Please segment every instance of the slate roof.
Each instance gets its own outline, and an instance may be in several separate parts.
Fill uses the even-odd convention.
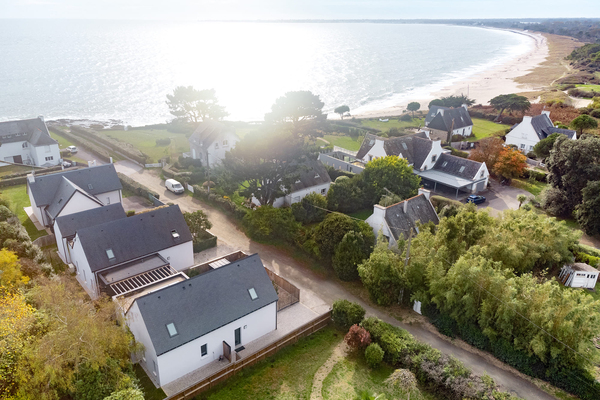
[[[116,203],[64,216],[58,217],[55,221],[60,231],[63,238],[74,236],[78,230],[100,224],[112,221],[119,219],[126,218],[126,214],[121,203]]]
[[[472,180],[478,177],[476,175],[483,163],[463,158],[445,153],[441,154],[433,168],[433,169],[466,179]],[[461,171],[461,167],[465,167],[462,172]]]
[[[28,190],[30,190],[37,206],[40,207],[50,205],[55,197],[58,189],[64,178],[66,178],[75,185],[82,189],[89,194],[94,196],[103,193],[116,190],[121,190],[122,186],[113,164],[104,165],[62,172],[40,176],[35,176],[35,182],[28,182]],[[92,189],[87,185],[92,184]]]
[[[387,155],[396,155],[406,159],[410,165],[412,164],[419,168],[423,163],[431,150],[433,143],[431,140],[422,137],[422,135],[411,135],[389,138],[382,138],[371,134],[367,134],[364,139],[358,152],[356,158],[363,159],[373,147],[376,140],[383,140],[384,144],[384,149]]]
[[[49,216],[54,219],[62,210],[74,194],[78,192],[84,196],[97,203],[101,206],[104,204],[97,199],[97,198],[91,195],[81,188],[66,178],[62,177],[55,194],[54,198],[46,210]]]
[[[538,136],[539,140],[543,140],[553,133],[559,133],[563,134],[572,139],[576,133],[576,131],[565,129],[555,128],[548,114],[543,112],[542,114],[535,116],[531,118],[530,123],[532,127]],[[515,128],[519,124],[515,124],[511,130]]]
[[[432,106],[427,114],[424,125],[430,128],[445,131],[449,131],[453,126],[453,129],[459,129],[474,125],[473,123],[467,109],[463,107],[453,108],[438,106]],[[454,125],[452,122],[454,119]]]
[[[0,122],[0,143],[6,143],[28,141],[31,145],[36,146],[58,144],[58,142],[50,137],[48,130],[43,120],[39,118],[22,120]]]
[[[234,129],[222,123],[214,121],[205,121],[201,122],[194,132],[189,138],[188,141],[192,144],[200,146],[207,148],[223,133],[229,132],[234,133]]]
[[[417,233],[416,226],[417,221],[423,224],[431,222],[437,225],[439,222],[439,217],[430,202],[423,193],[414,197],[388,207],[385,210],[385,220],[393,236],[398,241],[402,234],[402,239],[407,239],[412,227],[414,233]],[[404,212],[404,203],[407,202],[407,213]]]
[[[136,299],[142,317],[157,355],[163,354],[264,307],[279,299],[258,255],[254,254],[250,256],[176,284],[171,285]],[[170,338],[166,325],[173,322],[178,334]],[[258,296],[257,300],[252,300],[248,292],[249,288],[254,288]]]
[[[302,165],[299,171],[299,176],[296,182],[291,185],[291,192],[293,192],[307,188],[328,183],[332,182],[331,181],[330,177],[324,165],[320,162],[316,160],[311,160],[302,164]]]
[[[81,229],[77,233],[92,272],[94,272],[141,257],[153,254],[157,252],[192,240],[191,234],[178,205],[159,208],[130,217],[116,220]],[[115,256],[113,261],[109,260],[106,251],[111,248]],[[174,238],[170,232],[176,230],[180,238]]]

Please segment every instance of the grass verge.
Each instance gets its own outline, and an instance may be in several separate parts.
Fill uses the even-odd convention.
[[[166,398],[166,395],[162,389],[156,388],[143,369],[139,364],[134,364],[134,370],[135,374],[139,381],[142,392],[143,391],[145,400],[161,400]]]
[[[37,229],[24,211],[24,207],[30,206],[30,201],[26,189],[26,184],[13,186],[0,189],[0,196],[9,201],[11,211],[16,214],[19,219],[27,231],[32,241],[47,234],[46,230],[38,231]]]
[[[525,190],[534,195],[534,196],[538,196],[542,191],[542,190],[548,186],[548,184],[543,182],[526,180],[524,179],[512,179],[512,186]]]

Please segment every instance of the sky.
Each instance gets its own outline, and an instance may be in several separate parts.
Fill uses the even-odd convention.
[[[210,0],[0,0],[0,18],[128,19],[154,20],[235,20],[310,19],[459,19],[484,18],[600,18],[600,0],[411,0]]]

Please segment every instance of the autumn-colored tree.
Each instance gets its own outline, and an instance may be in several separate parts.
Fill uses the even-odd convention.
[[[469,156],[469,159],[480,162],[484,162],[489,170],[493,173],[493,168],[496,163],[501,152],[504,148],[503,140],[493,137],[485,138],[479,141],[479,146],[472,150]]]
[[[513,179],[519,177],[523,172],[526,166],[526,156],[518,150],[511,148],[504,148],[500,153],[496,162],[492,167],[496,175],[500,176],[507,179]]]
[[[23,275],[21,271],[21,265],[17,256],[14,252],[4,249],[0,250],[0,286],[10,289],[13,289],[26,284],[29,282],[29,278]]]
[[[370,334],[367,330],[355,324],[350,328],[348,332],[344,338],[345,342],[353,349],[359,349],[367,347],[371,343],[371,339]]]

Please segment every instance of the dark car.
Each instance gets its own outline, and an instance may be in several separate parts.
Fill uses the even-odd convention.
[[[469,203],[480,204],[485,202],[486,200],[487,199],[483,196],[477,195],[471,195],[467,197],[466,202]]]

